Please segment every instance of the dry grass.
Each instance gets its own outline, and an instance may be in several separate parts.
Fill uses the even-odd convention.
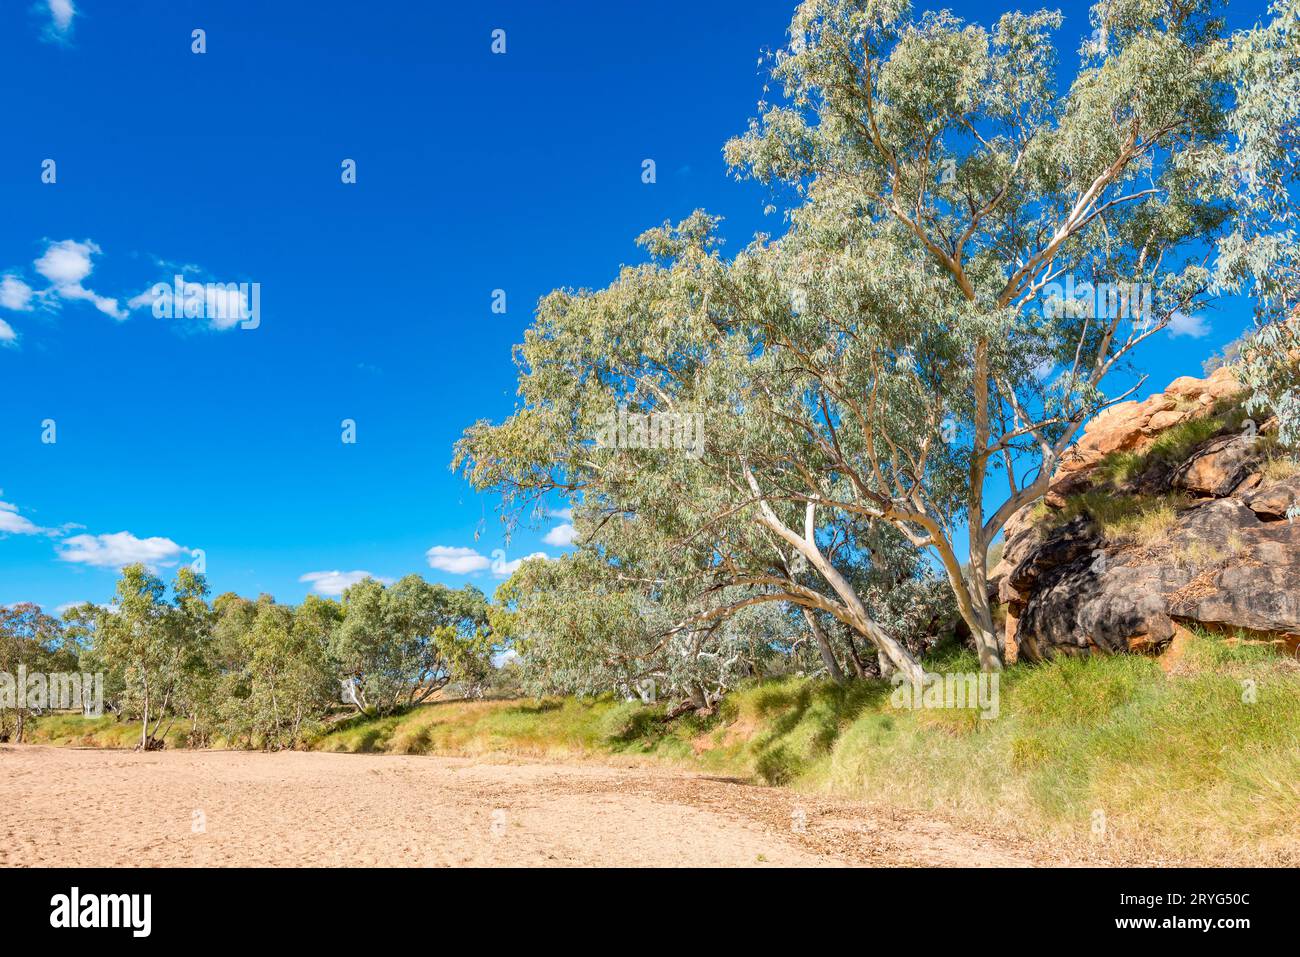
[[[1293,456],[1275,452],[1266,459],[1261,470],[1264,481],[1269,483],[1287,480],[1300,475],[1300,458]]]
[[[1094,489],[1067,498],[1064,508],[1053,511],[1043,508],[1033,514],[1035,519],[1058,527],[1086,513],[1095,522],[1103,540],[1110,545],[1129,545],[1147,548],[1161,544],[1176,525],[1178,512],[1187,502],[1186,496],[1178,492],[1160,496],[1120,495],[1109,489]]]

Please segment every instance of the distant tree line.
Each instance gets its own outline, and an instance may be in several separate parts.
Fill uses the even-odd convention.
[[[170,586],[143,565],[124,568],[110,605],[83,604],[67,610],[60,621],[31,603],[0,610],[0,672],[71,671],[103,673],[105,708],[122,719],[141,721],[140,748],[156,749],[173,729],[182,728],[190,745],[204,746],[217,736],[230,745],[278,749],[299,746],[332,713],[388,714],[424,701],[454,680],[467,695],[480,694],[493,676],[494,637],[489,626],[487,597],[471,586],[456,590],[410,575],[389,586],[369,578],[352,586],[337,600],[312,595],[294,607],[265,594],[253,601],[228,592],[210,602],[206,578],[187,567],[179,570]],[[0,712],[0,740],[21,740],[30,708],[24,700]]]

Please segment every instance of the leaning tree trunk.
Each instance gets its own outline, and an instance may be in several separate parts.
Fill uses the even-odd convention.
[[[846,627],[844,632],[849,651],[849,660],[855,674],[858,679],[866,679],[868,675],[865,664],[854,639],[852,629]]]
[[[844,680],[844,674],[834,654],[828,638],[812,611],[805,607],[802,609],[803,616],[808,625],[818,647],[822,661],[834,681],[841,684]]]
[[[889,679],[897,670],[884,651],[878,650],[877,657],[880,674],[883,679]]]

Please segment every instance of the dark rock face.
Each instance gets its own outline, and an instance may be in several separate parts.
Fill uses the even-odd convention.
[[[1058,655],[1162,650],[1185,623],[1198,623],[1214,629],[1249,632],[1293,647],[1300,642],[1300,521],[1285,516],[1300,500],[1300,477],[1265,479],[1255,437],[1234,430],[1205,439],[1178,461],[1136,477],[1126,489],[1113,489],[1114,494],[1178,494],[1179,507],[1169,528],[1147,540],[1107,544],[1099,524],[1086,511],[1067,523],[1034,522],[1026,511],[1009,522],[1003,558],[991,576],[997,599],[1007,611],[1007,654],[1036,660]],[[1065,470],[1047,497],[1048,508],[1063,506],[1067,496],[1090,485],[1091,465]],[[1105,444],[1140,451],[1144,440],[1127,435],[1123,422],[1110,415],[1104,424]],[[1141,416],[1131,429],[1153,438],[1150,410],[1163,404],[1156,397],[1136,407]],[[1194,380],[1180,379],[1182,393],[1195,395]]]
[[[1262,518],[1240,501],[1224,498],[1186,510],[1159,550],[1107,548],[1094,532],[1064,527],[1037,546],[999,582],[999,593],[1007,605],[1020,653],[1033,661],[1061,654],[1160,650],[1174,635],[1176,621],[1197,622],[1215,628],[1282,635],[1300,635],[1300,522]]]

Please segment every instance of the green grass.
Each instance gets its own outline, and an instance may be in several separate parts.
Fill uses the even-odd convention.
[[[313,747],[325,751],[411,754],[426,753],[469,755],[504,752],[534,756],[579,756],[599,754],[637,754],[685,757],[690,749],[681,745],[686,725],[666,725],[659,710],[636,702],[622,702],[606,697],[583,699],[559,698],[530,701],[441,702],[384,718],[353,717],[340,723],[313,741]]]
[[[1178,512],[1190,500],[1182,493],[1148,494],[1142,491],[1137,480],[1145,475],[1164,473],[1186,460],[1195,448],[1215,436],[1241,430],[1247,416],[1237,395],[1220,400],[1204,413],[1164,430],[1140,452],[1122,451],[1112,453],[1099,461],[1092,472],[1091,486],[1067,498],[1063,508],[1053,510],[1041,501],[1031,514],[1034,521],[1054,528],[1086,513],[1094,519],[1105,541],[1114,545],[1157,546],[1174,526]],[[1276,456],[1276,463],[1267,465],[1279,477],[1290,475],[1291,463],[1282,456]]]
[[[1095,488],[1066,497],[1063,508],[1052,510],[1042,503],[1036,506],[1033,516],[1035,522],[1041,522],[1052,528],[1065,524],[1086,513],[1092,518],[1104,541],[1110,544],[1154,545],[1162,541],[1176,524],[1178,511],[1187,505],[1188,497],[1180,492],[1160,495],[1117,494],[1112,488]]]
[[[89,747],[115,749],[132,749],[140,743],[141,727],[139,721],[123,722],[110,715],[89,719],[78,714],[53,713],[28,722],[24,736],[27,743],[74,747]],[[165,737],[167,748],[180,748],[185,746],[186,728],[177,723]]]
[[[352,718],[337,724],[311,744],[325,751],[476,756],[497,753],[550,758],[637,758],[935,814],[1062,846],[1097,847],[1111,860],[1167,860],[1216,864],[1300,862],[1300,668],[1267,646],[1245,645],[1200,633],[1188,645],[1175,675],[1166,675],[1153,659],[1137,656],[1062,658],[1045,664],[1012,666],[1000,678],[999,718],[985,721],[974,710],[896,708],[888,682],[858,682],[842,685],[794,677],[753,683],[727,695],[715,716],[663,721],[663,709],[606,697],[438,703],[386,718]],[[33,741],[131,748],[138,739],[138,724],[53,715],[36,721]],[[932,672],[972,672],[978,666],[972,653],[951,649],[926,663]],[[1090,832],[1097,812],[1105,814],[1106,832],[1099,840]]]

